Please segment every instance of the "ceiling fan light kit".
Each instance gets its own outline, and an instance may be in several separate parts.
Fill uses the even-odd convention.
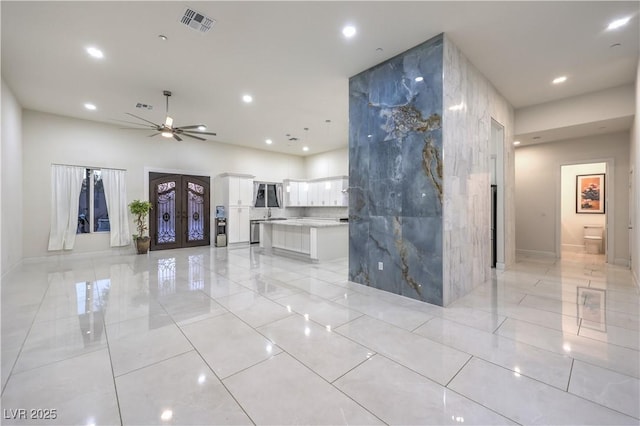
[[[148,137],[160,135],[166,138],[173,138],[177,141],[182,141],[183,139],[179,136],[184,136],[198,140],[205,141],[206,137],[202,137],[199,135],[207,135],[216,136],[217,133],[200,131],[207,128],[204,124],[198,124],[182,126],[173,126],[173,118],[169,116],[169,98],[172,94],[171,91],[165,90],[164,89],[163,94],[166,98],[166,116],[164,124],[157,124],[144,118],[131,113],[125,113],[128,115],[145,122],[146,124],[141,123],[127,122],[128,123],[143,126],[143,130],[149,128],[156,131]],[[130,127],[122,129],[132,129],[139,130],[142,128],[132,128]]]

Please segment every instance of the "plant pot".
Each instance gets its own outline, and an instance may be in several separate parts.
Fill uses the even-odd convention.
[[[146,236],[148,237],[140,237],[135,239],[138,254],[147,254],[149,250],[150,244],[150,237]]]

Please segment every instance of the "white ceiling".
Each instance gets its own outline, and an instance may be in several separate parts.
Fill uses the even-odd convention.
[[[314,154],[348,145],[348,78],[444,31],[515,108],[519,108],[634,82],[639,50],[639,2],[589,1],[547,2],[413,2],[326,2],[263,1],[115,2],[15,2],[1,1],[2,75],[24,108],[115,124],[115,119],[130,119],[124,112],[133,113],[160,124],[165,118],[164,90],[171,90],[170,111],[177,125],[205,123],[219,135],[212,140],[298,155]],[[213,29],[203,36],[178,22],[187,6],[217,20]],[[632,15],[630,25],[616,31],[604,31],[610,20]],[[92,45],[102,49],[106,57],[100,61],[86,55],[85,48]],[[340,29],[349,22],[359,30],[353,39],[345,40]],[[557,75],[568,75],[568,82],[558,87],[549,83]],[[137,102],[152,104],[152,112],[134,108]],[[247,92],[254,96],[253,104],[244,104],[240,98]],[[91,112],[83,109],[84,102],[96,103],[98,110]],[[311,147],[307,154],[301,151],[302,144]],[[270,147],[264,143],[266,137],[275,141]],[[289,143],[286,134],[301,140]],[[159,34],[169,37],[163,42]]]

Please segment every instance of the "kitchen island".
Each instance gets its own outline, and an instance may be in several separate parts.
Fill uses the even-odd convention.
[[[348,256],[348,223],[335,220],[315,219],[289,219],[285,220],[271,221],[267,220],[260,222],[260,247],[265,250],[271,250],[275,253],[291,254],[308,258],[314,261],[324,261]]]

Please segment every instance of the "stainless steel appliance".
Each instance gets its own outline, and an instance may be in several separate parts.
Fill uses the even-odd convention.
[[[251,220],[250,223],[250,243],[252,244],[259,243],[260,239],[260,223],[258,223],[262,220]]]

